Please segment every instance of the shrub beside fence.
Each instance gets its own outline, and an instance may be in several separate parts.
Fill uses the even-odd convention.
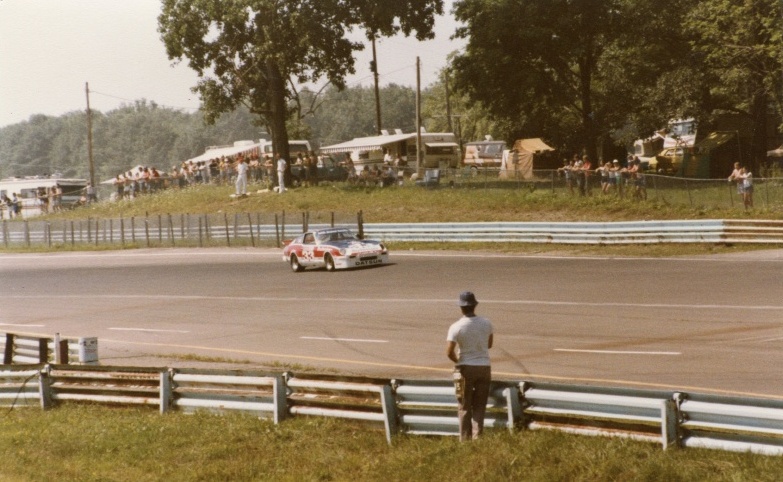
[[[451,380],[403,380],[265,371],[60,365],[38,364],[24,366],[0,365],[0,405],[7,408],[36,407],[51,409],[66,404],[90,403],[111,406],[136,406],[153,408],[161,412],[205,410],[217,413],[240,411],[280,423],[289,417],[327,417],[361,421],[384,432],[390,444],[398,434],[441,436],[458,436],[457,405]],[[783,455],[783,400],[553,383],[496,380],[492,382],[485,426],[488,430],[542,429],[589,435],[628,437],[660,444],[664,449],[672,447],[698,447],[732,451],[747,451],[770,455]]]

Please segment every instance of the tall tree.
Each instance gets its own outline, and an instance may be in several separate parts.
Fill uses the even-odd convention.
[[[754,170],[766,157],[768,131],[772,126],[768,125],[770,108],[776,104],[779,115],[783,113],[783,98],[781,94],[781,77],[783,70],[783,29],[780,24],[783,19],[783,4],[778,0],[706,0],[697,3],[685,20],[684,25],[693,35],[693,50],[701,56],[702,66],[710,79],[709,98],[713,111],[731,112],[748,118],[752,123],[751,163]]]
[[[607,47],[620,30],[617,0],[461,0],[455,4],[455,17],[466,25],[457,30],[456,36],[468,40],[465,53],[455,57],[453,62],[457,87],[467,92],[472,99],[482,102],[496,119],[509,121],[518,127],[514,135],[541,135],[543,130],[558,133],[576,132],[578,136],[558,135],[560,143],[582,148],[594,158],[598,150],[598,139],[606,128],[601,117],[603,107],[597,103],[596,88],[600,74],[598,66]]]
[[[368,28],[378,35],[394,34],[398,31],[408,34],[415,30],[420,38],[431,36],[434,15],[442,12],[442,0],[407,0],[398,2],[353,0],[163,0],[163,9],[159,19],[159,29],[170,59],[186,59],[201,79],[193,89],[201,98],[207,121],[212,122],[218,116],[243,103],[267,125],[272,135],[275,151],[288,155],[287,119],[290,105],[287,101],[295,97],[297,84],[312,82],[324,77],[341,90],[345,84],[345,75],[355,72],[353,53],[363,48],[362,44],[346,39],[346,32],[354,28]]]

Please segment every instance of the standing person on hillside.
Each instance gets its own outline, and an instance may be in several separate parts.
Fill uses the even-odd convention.
[[[450,326],[447,336],[447,357],[456,364],[455,373],[459,373],[460,377],[458,395],[458,413],[460,436],[460,441],[467,441],[478,438],[483,432],[484,419],[491,381],[491,368],[489,350],[493,345],[493,327],[489,320],[474,314],[478,302],[473,292],[466,291],[460,294],[458,303],[464,316]]]
[[[277,161],[277,169],[279,189],[278,192],[281,194],[285,192],[285,172],[287,164],[286,160],[279,153]]]
[[[753,180],[752,173],[743,166],[740,171],[739,178],[739,182],[742,187],[742,196],[743,202],[745,209],[753,208]]]
[[[235,183],[236,193],[236,197],[247,196],[247,181],[248,165],[245,161],[244,157],[240,155],[238,161],[236,168],[237,176]]]
[[[734,162],[734,168],[728,179],[730,183],[732,182],[736,184],[737,188],[737,193],[744,203],[743,187],[743,183],[740,177],[741,175],[741,166],[739,162]]]

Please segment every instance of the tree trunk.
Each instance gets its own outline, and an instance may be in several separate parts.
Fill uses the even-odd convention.
[[[763,165],[766,159],[766,153],[768,149],[767,142],[768,119],[767,108],[769,99],[763,89],[763,74],[754,74],[751,83],[754,87],[751,104],[751,113],[753,129],[750,164],[750,170],[756,175],[760,174],[758,171],[761,165]]]
[[[266,60],[266,66],[267,76],[269,83],[267,94],[271,115],[269,121],[272,138],[273,148],[276,154],[281,155],[287,162],[285,177],[286,185],[290,185],[291,175],[291,162],[289,148],[289,142],[286,124],[287,116],[287,106],[285,92],[285,84],[279,69],[275,62],[271,60]],[[277,157],[272,161],[276,163]]]

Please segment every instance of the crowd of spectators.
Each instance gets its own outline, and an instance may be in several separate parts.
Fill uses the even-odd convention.
[[[625,197],[631,194],[634,199],[647,200],[646,179],[644,169],[639,158],[635,156],[629,155],[624,165],[616,159],[611,162],[599,160],[598,167],[594,168],[587,154],[581,157],[577,154],[570,160],[564,158],[562,167],[557,170],[565,179],[567,187],[572,195],[588,196],[592,194],[591,189],[600,179],[600,189],[602,194],[607,195],[613,194],[619,197]]]

